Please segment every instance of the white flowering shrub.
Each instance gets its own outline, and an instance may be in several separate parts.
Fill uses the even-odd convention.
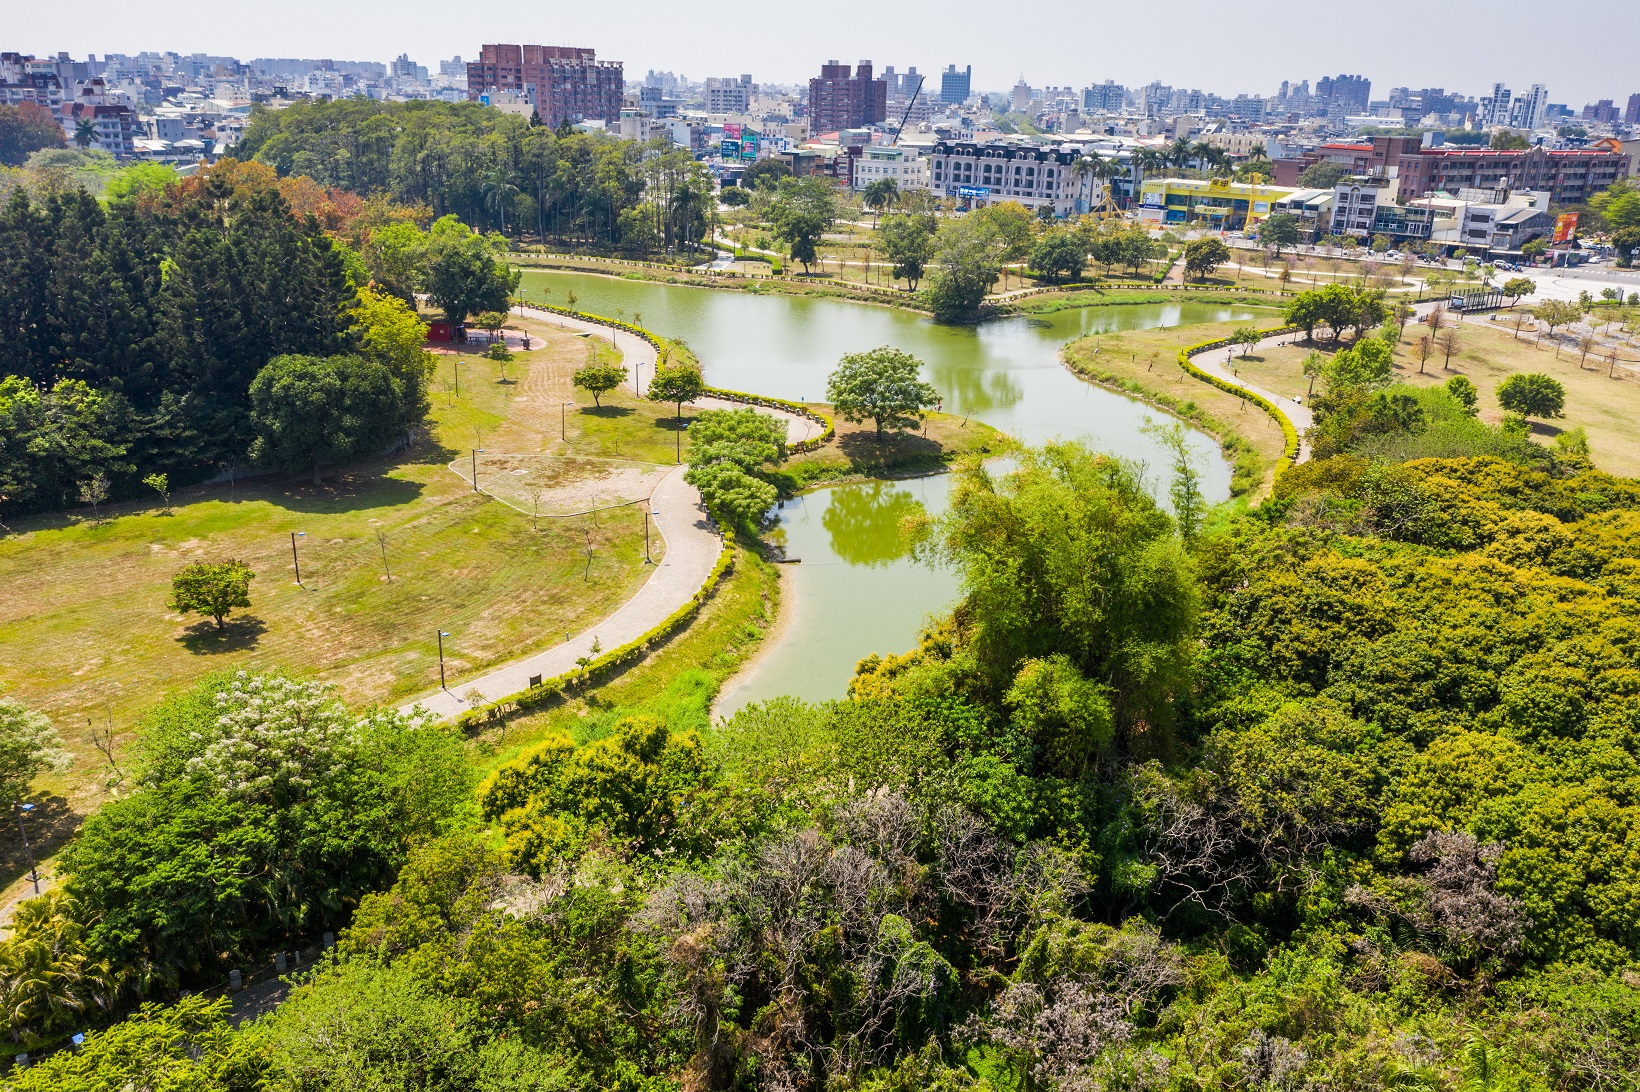
[[[361,724],[336,697],[330,686],[312,682],[300,682],[276,675],[255,675],[240,671],[214,696],[218,715],[213,725],[191,733],[201,750],[187,762],[189,773],[212,783],[220,793],[233,799],[284,802],[305,798],[352,760],[360,739]]]

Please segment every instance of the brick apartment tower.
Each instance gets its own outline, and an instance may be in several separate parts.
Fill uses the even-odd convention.
[[[622,62],[598,62],[592,48],[528,45],[483,44],[480,58],[467,64],[468,95],[471,101],[488,91],[534,92],[536,109],[543,123],[555,128],[565,121],[603,120],[611,129],[618,125],[624,90]]]
[[[832,60],[823,65],[820,77],[809,80],[810,132],[816,134],[869,126],[885,121],[887,116],[887,81],[873,78],[873,63],[866,59],[855,66],[852,75],[850,67]]]

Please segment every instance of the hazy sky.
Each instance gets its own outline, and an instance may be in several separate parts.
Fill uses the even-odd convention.
[[[957,0],[917,5],[849,0],[770,4],[636,0],[547,4],[537,0],[487,0],[471,8],[444,0],[401,0],[385,5],[333,0],[230,0],[175,9],[111,0],[87,0],[61,5],[7,0],[0,47],[38,54],[170,50],[223,55],[321,57],[386,61],[404,51],[423,65],[458,54],[469,59],[488,41],[589,45],[603,58],[624,61],[629,80],[653,67],[701,77],[749,72],[760,81],[795,82],[815,74],[827,58],[936,72],[947,63],[972,64],[976,90],[1005,90],[1022,74],[1033,86],[1085,84],[1110,78],[1130,87],[1154,81],[1228,94],[1273,94],[1281,81],[1360,72],[1372,79],[1375,99],[1394,86],[1438,86],[1468,94],[1483,93],[1497,80],[1517,89],[1544,81],[1553,100],[1576,107],[1604,97],[1622,103],[1640,88],[1634,46],[1640,39],[1640,3],[1631,0],[1454,0],[1425,5],[1245,3],[1169,0],[1115,4],[1092,0],[1003,3]]]

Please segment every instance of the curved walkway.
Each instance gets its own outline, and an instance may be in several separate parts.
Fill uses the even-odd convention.
[[[1209,350],[1192,357],[1192,363],[1203,371],[1243,391],[1266,399],[1293,425],[1299,437],[1299,448],[1294,461],[1301,464],[1312,456],[1306,434],[1315,422],[1310,408],[1289,398],[1244,381],[1230,371],[1230,359],[1241,350],[1232,346],[1223,350],[1227,355],[1220,358],[1218,349]],[[1299,336],[1295,333],[1286,333],[1262,339],[1251,351],[1256,351],[1289,343]]]
[[[664,557],[641,588],[612,614],[563,643],[469,679],[452,680],[449,689],[439,690],[400,707],[406,714],[419,707],[440,717],[455,717],[471,707],[467,695],[475,689],[486,704],[526,690],[532,676],[553,677],[575,669],[578,658],[590,655],[595,640],[604,652],[639,638],[684,605],[704,586],[722,549],[720,537],[709,526],[696,489],[684,481],[681,466],[661,480],[650,499],[652,518],[666,545]]]
[[[664,557],[640,589],[610,615],[558,645],[504,665],[473,678],[452,680],[450,687],[425,695],[400,707],[406,714],[418,707],[442,718],[456,717],[471,707],[468,694],[476,690],[486,704],[526,690],[532,676],[552,677],[575,669],[577,658],[590,655],[595,641],[604,652],[639,638],[687,603],[705,584],[722,548],[720,537],[710,527],[697,490],[683,480],[683,467],[677,467],[657,484],[649,500],[653,523],[665,543]],[[654,345],[629,332],[535,308],[522,307],[525,317],[591,336],[611,337],[627,361],[653,369],[658,357]]]

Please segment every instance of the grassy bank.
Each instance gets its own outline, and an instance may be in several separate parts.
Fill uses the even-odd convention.
[[[1138,398],[1187,421],[1218,439],[1232,470],[1231,495],[1253,499],[1266,493],[1283,449],[1282,433],[1273,420],[1240,398],[1192,378],[1179,367],[1176,356],[1181,348],[1227,335],[1237,324],[1215,323],[1184,327],[1102,334],[1076,339],[1061,352],[1062,359],[1077,375]]]

